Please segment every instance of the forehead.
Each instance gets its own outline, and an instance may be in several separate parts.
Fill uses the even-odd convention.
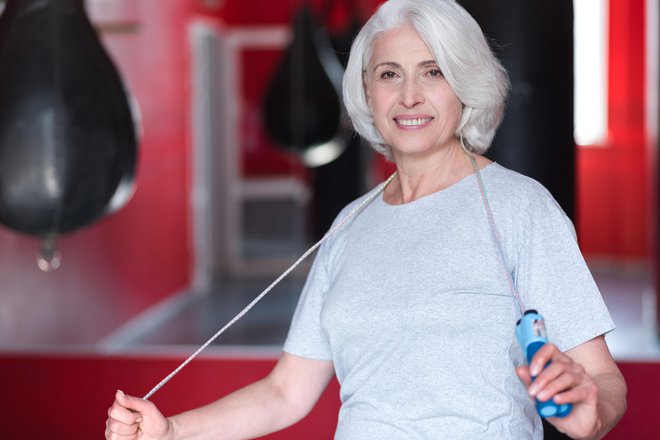
[[[417,63],[421,61],[435,60],[429,48],[419,35],[415,29],[410,26],[403,26],[384,31],[375,38],[372,45],[372,54],[370,62],[372,66],[384,62],[395,62],[399,64],[406,61]]]

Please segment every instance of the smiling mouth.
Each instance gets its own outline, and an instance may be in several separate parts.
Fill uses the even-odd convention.
[[[399,125],[407,127],[418,127],[423,126],[429,123],[434,118],[430,117],[428,118],[394,118],[395,122]]]

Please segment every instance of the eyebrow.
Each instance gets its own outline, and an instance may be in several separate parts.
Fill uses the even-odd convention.
[[[373,70],[371,71],[376,71],[379,67],[383,67],[383,66],[395,68],[399,68],[403,67],[399,64],[395,62],[389,61],[385,61],[387,62],[382,62],[374,66]],[[422,67],[433,66],[437,65],[437,62],[434,60],[428,60],[418,63],[418,67]]]

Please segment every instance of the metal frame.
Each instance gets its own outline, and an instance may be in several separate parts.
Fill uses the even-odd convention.
[[[225,28],[217,23],[201,20],[192,24],[189,31],[192,59],[192,168],[193,172],[192,209],[193,238],[195,259],[193,286],[194,290],[206,290],[224,276],[238,277],[253,276],[270,276],[286,269],[298,256],[265,256],[261,258],[246,258],[243,251],[243,204],[247,201],[291,199],[304,211],[310,199],[310,191],[304,183],[292,176],[278,176],[246,180],[240,174],[241,147],[244,143],[238,128],[243,109],[240,95],[242,72],[240,57],[241,51],[253,49],[267,49],[280,50],[289,42],[290,32],[285,26],[250,28]]]

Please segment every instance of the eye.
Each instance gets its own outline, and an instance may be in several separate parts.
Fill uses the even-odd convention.
[[[439,78],[443,77],[442,71],[439,69],[435,68],[428,71],[427,74],[428,76],[433,77]]]
[[[397,76],[395,72],[391,71],[385,71],[381,73],[380,72],[379,78],[382,79],[393,79]]]

